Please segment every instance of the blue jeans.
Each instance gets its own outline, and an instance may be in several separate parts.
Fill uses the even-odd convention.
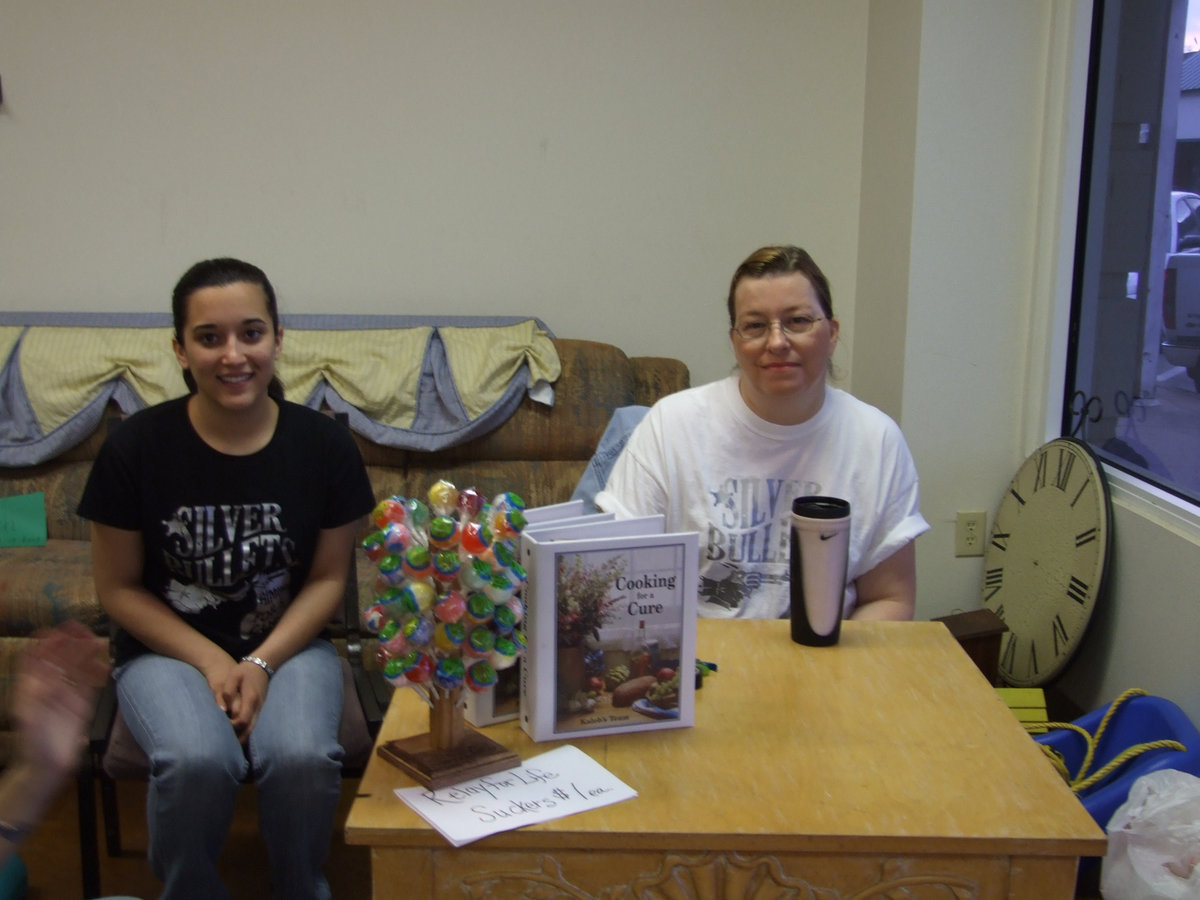
[[[274,897],[329,899],[330,890],[322,870],[328,852],[339,795],[343,749],[337,740],[342,704],[342,668],[335,648],[326,640],[316,640],[279,667],[270,682],[267,696],[246,748],[240,744],[225,714],[219,709],[205,677],[190,664],[155,654],[143,654],[120,667],[115,674],[120,707],[130,730],[150,761],[151,776],[147,799],[148,855],[153,873],[165,883],[162,898],[212,900],[231,896],[217,875],[217,861],[231,825],[236,792],[247,776],[252,777],[257,789],[260,831],[269,853]]]

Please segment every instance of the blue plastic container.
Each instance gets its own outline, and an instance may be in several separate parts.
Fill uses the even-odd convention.
[[[1140,776],[1163,769],[1177,769],[1200,777],[1200,733],[1179,707],[1169,700],[1153,696],[1136,695],[1122,702],[1101,737],[1086,775],[1093,773],[1132,746],[1158,740],[1175,740],[1184,745],[1186,750],[1159,749],[1146,751],[1126,763],[1097,784],[1078,793],[1080,800],[1101,828],[1105,829],[1117,808],[1125,802],[1134,781]],[[1036,736],[1038,742],[1049,746],[1061,753],[1071,776],[1076,778],[1088,749],[1082,735],[1064,729]],[[1094,736],[1110,706],[1106,706],[1078,718],[1074,723]]]

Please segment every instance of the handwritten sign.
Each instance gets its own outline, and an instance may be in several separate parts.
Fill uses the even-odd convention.
[[[44,492],[0,498],[0,546],[7,547],[34,546],[45,546],[47,539],[47,528]]]
[[[435,790],[419,787],[397,789],[395,794],[443,835],[453,845],[458,847],[492,834],[559,818],[636,797],[636,792],[574,746],[564,746],[527,760],[519,767]]]

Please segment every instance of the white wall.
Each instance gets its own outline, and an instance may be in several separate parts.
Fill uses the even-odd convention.
[[[927,0],[923,16],[903,405],[903,423],[921,474],[923,512],[934,528],[919,546],[920,614],[935,615],[979,606],[982,569],[979,558],[954,558],[953,535],[956,510],[993,510],[1019,461],[1047,436],[1023,433],[1023,422],[1029,408],[1046,406],[1046,390],[1030,376],[1051,336],[1033,325],[1038,305],[1053,302],[1052,286],[1037,284],[1039,195],[1044,188],[1043,114],[1050,75],[1048,41],[1053,27],[1052,3],[993,4]],[[1060,190],[1061,177],[1048,186]]]
[[[863,174],[859,218],[856,304],[865,314],[855,318],[853,331],[856,350],[852,384],[853,393],[902,421],[908,306],[912,237],[922,17],[920,3],[872,3],[867,34],[867,80],[864,104]]]
[[[725,374],[731,365],[723,303],[729,277],[744,255],[764,243],[787,240],[807,245],[828,269],[852,324],[867,3],[608,0],[594,4],[535,0],[507,3],[293,0],[79,3],[70,0],[0,0],[0,62],[6,97],[0,116],[1,308],[165,310],[169,288],[188,263],[227,252],[262,264],[289,310],[538,314],[557,334],[613,341],[630,353],[681,356],[700,382]]]
[[[65,0],[0,0],[0,203],[0,309],[164,310],[173,279],[194,259],[222,252],[261,262],[277,283],[287,310],[499,312],[538,314],[560,335],[613,341],[628,352],[679,356],[700,383],[729,371],[722,301],[731,270],[750,249],[774,240],[806,244],[831,275],[844,338],[837,361],[848,383],[901,419],[921,472],[924,510],[934,529],[918,543],[921,617],[979,606],[982,563],[952,556],[954,510],[994,507],[1018,462],[1052,431],[1061,372],[1086,41],[1087,0],[806,0],[607,2],[420,3],[409,0],[70,3]],[[1111,601],[1063,684],[1083,705],[1095,705],[1134,685],[1171,696],[1200,721],[1194,662],[1200,618],[1191,596],[1200,577],[1194,525],[1165,525],[1136,498],[1119,500]]]

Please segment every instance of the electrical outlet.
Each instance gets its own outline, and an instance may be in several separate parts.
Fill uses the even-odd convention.
[[[986,527],[987,515],[985,511],[958,511],[956,520],[955,539],[955,556],[960,557],[980,556],[984,555],[984,546],[986,539]]]

